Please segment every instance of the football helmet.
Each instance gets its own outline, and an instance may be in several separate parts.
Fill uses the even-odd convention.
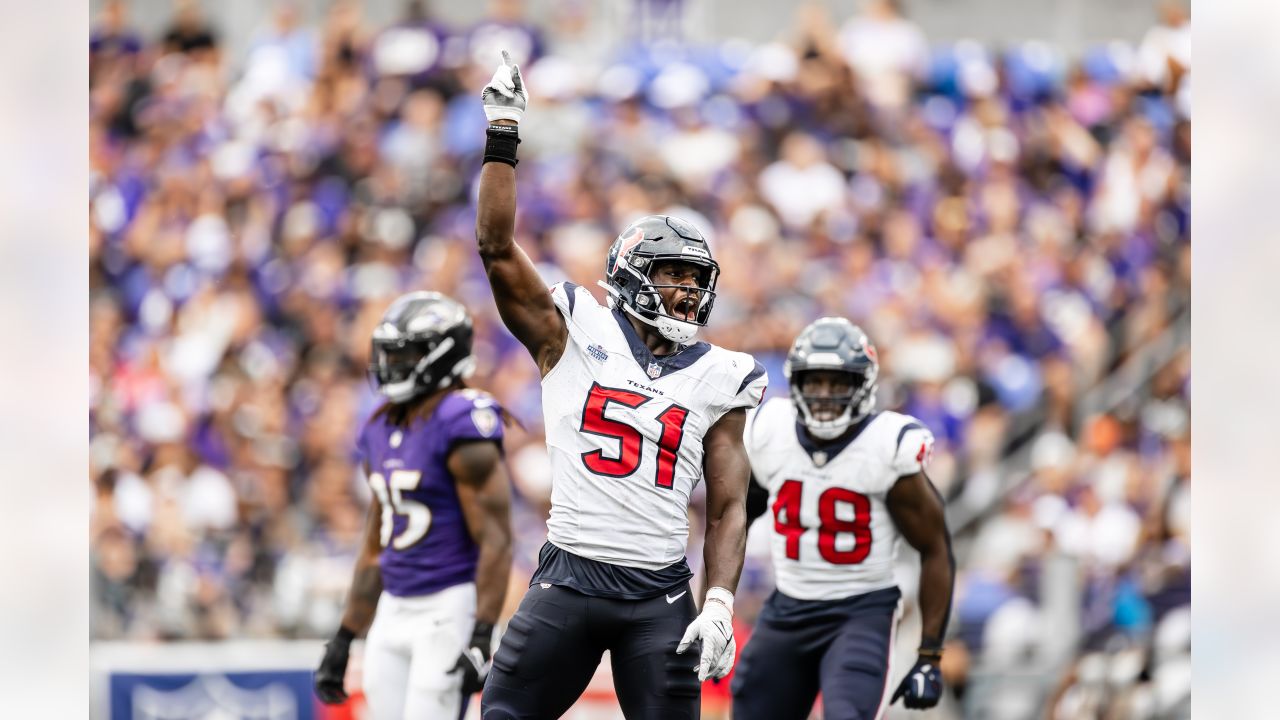
[[[403,295],[394,301],[372,333],[372,348],[369,372],[379,392],[392,403],[402,403],[468,376],[474,368],[472,349],[473,328],[471,319],[463,305],[440,293],[421,291]]]
[[[663,337],[678,344],[688,343],[694,338],[699,328],[706,325],[714,303],[719,266],[712,258],[709,246],[703,235],[691,223],[669,216],[654,215],[640,218],[621,233],[611,246],[605,268],[606,280],[599,283],[608,293],[609,307],[617,307],[643,322],[656,328]],[[684,262],[704,268],[706,272],[697,286],[655,284],[650,277],[655,265],[664,261]],[[659,291],[668,288],[686,289],[697,303],[693,320],[676,319],[667,311]]]
[[[790,382],[790,394],[801,420],[812,435],[820,439],[835,439],[874,410],[876,384],[879,366],[876,350],[862,330],[847,319],[835,317],[824,317],[813,322],[797,336],[784,365],[784,374]],[[836,398],[804,394],[801,389],[805,373],[820,370],[847,373],[852,376],[848,395]],[[841,403],[842,409],[836,418],[824,421],[816,418],[812,409],[815,402],[829,403],[834,401]]]

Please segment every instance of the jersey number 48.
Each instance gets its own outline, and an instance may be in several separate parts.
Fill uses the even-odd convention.
[[[866,496],[846,488],[830,487],[818,497],[818,511],[819,519],[817,547],[822,558],[831,564],[858,564],[865,560],[871,550],[870,502]],[[779,489],[772,507],[775,521],[774,531],[786,539],[786,558],[793,560],[800,560],[800,539],[809,528],[802,524],[800,517],[803,484],[796,480],[786,480]],[[836,539],[839,533],[852,533],[854,541],[853,548],[846,550],[836,549]],[[847,503],[853,507],[854,517],[851,521],[837,517],[837,503]]]

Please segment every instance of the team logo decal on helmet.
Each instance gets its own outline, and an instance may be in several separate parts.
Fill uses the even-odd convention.
[[[641,218],[622,232],[612,245],[606,263],[606,280],[599,284],[609,293],[609,304],[654,327],[668,340],[681,344],[691,342],[699,328],[706,325],[714,303],[719,267],[712,257],[706,238],[690,223],[673,217],[655,215]],[[694,286],[655,284],[651,276],[654,268],[663,262],[677,262],[690,264],[703,269],[699,282]],[[660,290],[677,289],[688,294],[696,304],[692,319],[678,319],[670,314],[664,305]]]
[[[813,322],[798,334],[788,355],[783,371],[790,382],[790,394],[801,420],[812,435],[821,439],[833,439],[870,414],[875,405],[875,393],[879,364],[876,350],[862,330],[845,318],[825,317]],[[801,390],[806,372],[827,371],[849,374],[849,393],[834,397],[806,395]],[[840,409],[836,417],[828,420],[819,420],[814,413],[814,404],[838,402]]]
[[[475,366],[472,351],[472,322],[466,310],[461,304],[442,294],[434,292],[415,292],[400,297],[390,306],[373,332],[371,357],[369,367],[370,375],[379,392],[394,404],[404,402],[468,376]]]
[[[639,224],[634,224],[619,237],[610,253],[610,272],[617,272],[619,263],[625,260],[629,252],[637,245],[644,240],[644,233]]]

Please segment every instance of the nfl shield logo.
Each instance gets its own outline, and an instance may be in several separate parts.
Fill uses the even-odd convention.
[[[652,379],[657,379],[661,375],[662,369],[656,362],[650,362],[647,368],[647,374]]]
[[[820,467],[825,465],[828,459],[826,452],[822,451],[818,451],[813,453],[812,458],[815,464]]]

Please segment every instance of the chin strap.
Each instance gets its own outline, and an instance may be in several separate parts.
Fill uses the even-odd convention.
[[[630,304],[624,304],[625,311],[632,316],[656,329],[667,340],[682,345],[689,343],[697,334],[698,326],[688,322],[680,321],[663,314],[654,319],[647,318],[634,309]]]
[[[807,403],[799,393],[793,391],[793,401],[800,411],[802,416],[802,421],[810,433],[819,439],[826,440],[834,439],[847,430],[855,421],[853,417],[853,402],[848,405],[839,417],[829,421],[818,421],[812,416]]]
[[[614,309],[619,302],[618,298],[620,294],[616,288],[602,280],[597,280],[597,285],[606,291],[606,298],[608,309]]]
[[[800,412],[802,421],[811,434],[820,439],[833,439],[867,417],[875,407],[876,384],[874,380],[855,400],[850,402],[842,414],[834,420],[822,422],[814,419],[803,396],[793,387],[791,393],[793,402]]]
[[[630,305],[622,300],[619,291],[614,287],[603,281],[596,281],[598,285],[606,290],[608,308],[613,309],[621,306],[626,313],[657,330],[667,340],[682,345],[691,342],[696,336],[699,326],[672,318],[664,312],[655,319],[651,319],[641,314]]]
[[[399,403],[404,402],[412,398],[415,394],[416,378],[412,376],[411,377],[396,383],[389,383],[379,386],[378,391],[388,400],[393,403]]]

